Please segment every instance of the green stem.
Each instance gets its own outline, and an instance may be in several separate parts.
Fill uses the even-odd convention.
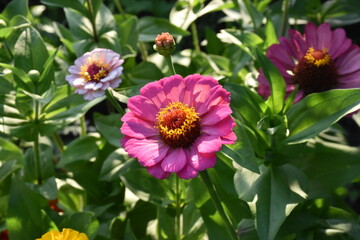
[[[116,7],[120,14],[125,15],[125,13],[124,9],[123,9],[121,4],[119,0],[115,0],[114,2],[116,6]]]
[[[176,74],[175,69],[173,64],[171,55],[167,55],[169,56],[164,56],[167,64],[169,68],[171,75],[175,75]]]
[[[86,130],[86,125],[85,116],[82,116],[80,119],[80,130],[81,128],[80,136],[86,136],[87,128]]]
[[[175,181],[176,187],[175,185],[176,193],[176,213],[175,226],[176,240],[181,240],[181,205],[180,201],[181,195],[180,188],[179,179],[175,174],[176,183]]]
[[[222,206],[221,202],[214,186],[207,171],[205,170],[200,172],[200,175],[209,193],[214,204],[222,219],[226,229],[230,237],[234,240],[238,240],[239,239],[236,233],[235,229],[231,223]]]
[[[285,35],[288,23],[288,13],[290,2],[289,0],[284,0],[283,2],[282,9],[283,7],[282,11],[283,11],[282,19],[281,32],[281,36],[284,36]]]
[[[56,132],[53,136],[53,139],[56,145],[62,154],[63,151],[64,153],[64,145],[62,140],[58,134]]]
[[[139,42],[139,46],[141,55],[143,61],[147,61],[148,57],[148,54],[145,43],[143,42]]]
[[[243,1],[248,12],[250,16],[251,20],[253,24],[254,32],[257,32],[256,22],[255,21],[255,17],[250,5],[249,0],[245,0]]]
[[[112,93],[108,88],[105,92],[107,98],[113,106],[120,114],[124,115],[125,113],[125,112],[119,104],[114,97]]]
[[[99,39],[98,38],[97,32],[95,18],[96,20],[96,15],[95,15],[92,3],[92,0],[86,0],[88,6],[89,14],[89,19],[91,23],[93,30],[93,37],[95,42],[98,42]]]
[[[35,133],[34,146],[33,152],[34,154],[34,159],[36,168],[37,182],[39,185],[42,184],[42,175],[41,168],[40,155],[39,136],[39,131],[38,127],[39,119],[39,102],[35,100],[35,117],[34,121],[36,126],[34,128]]]
[[[200,47],[199,43],[198,34],[196,26],[196,24],[194,23],[191,24],[191,28],[193,43],[194,47],[196,51],[200,51]]]

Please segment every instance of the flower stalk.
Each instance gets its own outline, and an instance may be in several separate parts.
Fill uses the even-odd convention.
[[[94,12],[93,6],[92,4],[92,0],[86,0],[88,6],[89,14],[89,19],[91,23],[93,30],[93,37],[95,42],[98,42],[99,39],[98,38],[96,26],[95,20],[96,16]]]
[[[176,240],[181,240],[181,198],[180,183],[180,179],[176,176],[175,175],[175,179],[176,201],[176,213],[175,226]]]
[[[122,115],[126,114],[125,113],[125,112],[118,102],[116,100],[113,95],[111,91],[110,92],[108,88],[105,92],[107,98],[112,105],[117,111],[119,113]]]
[[[290,1],[289,0],[285,0],[283,1],[282,10],[283,12],[282,17],[281,34],[281,36],[284,36],[287,28],[288,22],[288,12],[290,4]]]
[[[222,219],[230,239],[237,240],[239,239],[235,231],[235,229],[230,221],[223,208],[219,197],[213,184],[207,171],[205,170],[200,172],[201,179],[202,179],[209,193],[214,204]]]

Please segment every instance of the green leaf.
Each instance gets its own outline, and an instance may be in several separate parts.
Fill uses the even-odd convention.
[[[240,119],[244,119],[250,126],[252,125],[256,128],[256,124],[264,115],[268,108],[264,101],[260,96],[253,92],[249,88],[233,83],[225,83],[225,87],[231,94],[231,107],[233,110],[236,117]]]
[[[154,42],[155,39],[157,35],[163,32],[168,32],[175,37],[176,36],[188,36],[190,33],[170,23],[167,19],[149,16],[145,17],[142,17],[139,22],[138,25],[139,37],[139,41],[145,41]]]
[[[288,119],[290,134],[288,138],[283,141],[283,143],[296,143],[303,142],[315,136],[336,122],[341,118],[352,112],[353,112],[360,108],[360,89],[337,89],[324,92],[311,94],[292,106],[286,114]]]
[[[256,34],[252,32],[248,31],[242,31],[238,30],[226,29],[227,30],[222,29],[217,35],[217,36],[221,41],[225,43],[234,44],[241,48],[242,50],[251,56],[253,55],[251,52],[251,48],[255,48],[263,43],[263,39],[261,38]]]
[[[7,4],[5,8],[2,12],[2,14],[5,18],[9,20],[13,17],[17,15],[21,15],[25,17],[26,17],[28,10],[28,0],[12,0]],[[3,2],[2,4],[4,4]]]
[[[70,95],[69,97],[59,101],[59,102],[55,103],[48,109],[47,109],[45,114],[49,114],[51,116],[41,120],[39,129],[42,136],[47,136],[53,134],[54,132],[75,121],[82,117],[88,110],[97,104],[105,99],[105,96],[97,98],[91,101],[86,101],[82,100],[80,96],[76,95]],[[57,109],[66,107],[71,101],[79,100],[80,99],[82,103],[64,111],[60,111],[60,112],[52,116],[52,111],[59,110]]]
[[[139,167],[134,166],[126,172],[121,175],[120,177],[122,181],[128,189],[132,191],[135,195],[144,201],[148,201],[157,205],[165,204],[169,202],[169,199],[167,195],[168,185],[168,180],[160,180],[154,177],[148,173],[144,167]]]
[[[1,161],[6,162],[4,161],[9,161],[14,160],[20,163],[23,161],[23,154],[20,148],[16,145],[10,141],[4,138],[1,138],[0,136],[0,151]]]
[[[145,84],[150,82],[159,80],[165,76],[163,74],[155,64],[150,62],[141,62],[141,63],[137,65],[129,72],[127,77],[133,82],[140,85],[141,84]]]
[[[234,129],[234,131],[237,137],[237,141],[232,145],[223,145],[222,149],[220,153],[224,155],[241,166],[246,168],[251,171],[258,173],[259,173],[259,171],[256,157],[253,149],[245,131],[244,128],[241,123],[237,121],[237,125]]]
[[[0,170],[0,184],[4,183],[4,180],[14,172],[21,167],[17,166],[16,160],[10,160],[3,163],[1,163]]]
[[[26,28],[20,35],[14,47],[14,63],[15,67],[19,68],[28,73],[31,70],[36,70],[40,73],[42,71],[45,63],[49,56],[49,55],[42,38],[36,29],[32,28]]]
[[[20,68],[15,67],[11,65],[3,63],[0,63],[0,66],[4,68],[10,69],[17,77],[14,78],[18,86],[29,92],[33,92],[34,88],[34,85],[32,81],[28,75]]]
[[[185,233],[183,238],[184,240],[199,239],[203,239],[205,232],[205,227],[203,219],[202,220],[201,215],[194,202],[188,202],[185,206],[183,210],[183,233]]]
[[[161,232],[160,238],[158,239],[176,239],[175,232],[175,209],[169,208],[159,207],[158,205],[157,210],[157,217],[158,223],[157,227],[158,229],[157,231]]]
[[[267,18],[267,21],[265,27],[265,33],[266,39],[264,48],[265,47],[267,49],[269,47],[273,44],[278,43],[278,37],[277,37],[275,28],[273,24],[273,23],[270,18]]]
[[[98,139],[94,137],[90,136],[85,136],[76,139],[69,144],[66,149],[63,153],[62,157],[58,164],[58,167],[70,168],[70,169],[76,166],[84,166],[84,164],[88,163],[93,160],[91,159],[96,157],[98,153],[98,147],[96,143]]]
[[[50,223],[47,221],[43,221],[43,215],[41,209],[45,208],[48,204],[45,198],[44,198],[39,194],[35,192],[19,178],[14,176],[12,179],[10,192],[8,209],[6,223],[7,227],[9,231],[9,235],[10,239],[36,239],[42,236],[45,231],[50,227]]]
[[[306,175],[309,182],[309,198],[312,199],[329,197],[335,189],[350,183],[359,176],[360,168],[360,150],[357,148],[339,144],[326,142],[318,140],[311,145],[311,157],[301,159],[298,164]]]
[[[119,148],[120,146],[120,140],[122,137],[120,130],[122,123],[120,120],[121,118],[121,114],[102,115],[98,113],[94,113],[94,117],[95,125],[97,129],[108,142],[114,146]]]
[[[188,28],[196,19],[209,13],[223,10],[224,9],[231,8],[235,5],[231,2],[229,3],[225,3],[221,0],[211,0],[206,6],[202,6],[199,1],[190,1],[186,2],[182,1],[178,1],[171,10],[169,18],[171,23],[183,29],[183,30],[187,30]]]
[[[43,68],[42,69],[38,84],[38,93],[41,94],[49,90],[50,86],[54,79],[54,70],[53,66],[55,58],[58,52],[59,48],[50,55],[44,64]]]
[[[282,223],[300,201],[300,197],[291,192],[289,188],[288,183],[284,181],[283,174],[280,170],[274,167],[265,170],[255,183],[256,187],[257,199],[255,203],[256,208],[254,213],[255,215],[256,224],[255,224],[260,240],[273,240],[275,237]]]
[[[66,18],[70,28],[70,30],[74,38],[78,40],[89,39],[91,39],[93,35],[93,31],[91,23],[89,19],[85,17],[70,9],[64,8]],[[77,0],[73,1],[77,3]],[[61,1],[63,0],[58,0]]]
[[[122,239],[127,240],[137,240],[137,239],[134,233],[131,228],[131,224],[129,220],[128,222],[127,220],[125,229],[124,238]]]
[[[42,179],[46,180],[47,179],[55,175],[53,159],[54,158],[53,153],[53,148],[47,145],[40,144],[40,155],[41,173]],[[37,173],[36,164],[34,158],[34,152],[33,148],[29,148],[25,153],[24,169],[24,173],[23,177],[24,181],[26,181],[31,182],[36,180],[37,178]]]
[[[113,152],[107,157],[102,166],[100,174],[99,179],[105,181],[112,181],[116,179],[123,173],[129,170],[135,163],[135,161],[130,159],[127,153],[124,149],[120,148],[119,148]]]
[[[88,10],[87,9],[80,1],[76,0],[41,0],[42,3],[50,6],[54,6],[64,8],[71,8],[80,12],[81,13],[85,16],[89,15],[88,14]]]
[[[95,22],[96,26],[97,34],[100,36],[108,32],[113,31],[117,39],[117,34],[114,29],[116,28],[115,19],[111,11],[103,4],[101,4],[98,12],[97,13]]]
[[[89,239],[93,239],[95,238],[100,225],[98,220],[95,218],[94,213],[85,211],[84,212],[80,212],[72,214],[70,217],[60,224],[59,228],[70,228],[86,234],[89,238]]]
[[[59,182],[58,198],[62,208],[65,212],[70,213],[80,212],[83,211],[85,203],[86,203],[86,195],[85,191],[77,182],[72,179],[67,179],[63,180],[57,179],[58,184]]]
[[[267,57],[261,53],[261,52],[257,47],[256,51],[256,55],[259,62],[262,70],[265,76],[269,83],[271,90],[271,94],[267,101],[267,102],[272,110],[272,112],[276,114],[277,113],[281,112],[283,109],[285,97],[285,86],[286,88],[285,82],[282,76],[279,71]]]
[[[120,41],[122,48],[122,53],[123,57],[129,55],[135,55],[136,53],[139,34],[137,27],[138,23],[138,18],[136,17],[137,16],[125,14],[127,15],[120,14],[122,15],[114,15],[117,26],[118,31],[117,32],[120,39]]]

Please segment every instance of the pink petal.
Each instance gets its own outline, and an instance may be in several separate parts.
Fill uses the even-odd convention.
[[[195,178],[197,176],[198,172],[199,171],[197,171],[190,166],[188,165],[186,165],[182,170],[176,173],[180,178],[185,179],[187,180],[191,178]]]
[[[160,109],[151,101],[147,98],[143,96],[139,95],[138,95],[131,97],[128,101],[128,108],[135,114],[139,117],[148,120],[152,122],[156,122],[156,116],[158,113]]]
[[[225,144],[234,144],[235,140],[236,142],[237,137],[235,133],[233,132],[231,132],[231,133],[225,136],[221,137],[222,143]]]
[[[214,167],[216,163],[216,154],[214,153],[200,153],[198,152],[196,147],[195,146],[191,146],[193,147],[190,147],[190,151],[187,151],[187,156],[189,160],[189,164],[193,169],[198,171],[202,171],[206,169]]]
[[[178,101],[182,102],[185,86],[185,84],[183,78],[179,75],[174,75],[163,80],[163,86],[165,94],[170,101],[173,102],[178,102]]]
[[[209,96],[205,102],[197,109],[196,110],[200,115],[200,116],[204,113],[208,112],[211,107],[216,105],[225,104],[229,105],[230,101],[230,93],[225,90],[221,85],[217,85],[210,90],[209,95]]]
[[[184,104],[189,104],[187,105],[192,106],[192,104],[196,96],[194,93],[194,88],[197,83],[202,77],[200,74],[195,74],[187,76],[184,80],[186,86],[184,94],[183,101]]]
[[[358,71],[345,76],[340,76],[338,80],[338,83],[337,88],[360,88],[360,70]]]
[[[210,90],[214,87],[218,85],[218,82],[214,79],[210,77],[204,77],[200,79],[194,87],[193,92],[193,93],[195,97],[193,101],[193,105],[195,108],[196,109],[200,109],[202,104],[204,104],[207,99],[208,99]]]
[[[205,125],[201,127],[201,131],[209,135],[220,136],[225,136],[231,133],[233,128],[234,126],[235,128],[235,123],[231,116],[229,116],[227,117],[221,121],[213,125]]]
[[[202,153],[212,153],[216,152],[220,150],[222,145],[222,142],[219,136],[207,135],[203,134],[196,139],[194,144],[197,148],[198,151]]]
[[[291,53],[290,49],[289,51],[282,46],[278,44],[274,44],[268,49],[267,54],[268,58],[269,58],[272,60],[276,60],[279,64],[276,65],[281,65],[285,67],[286,69],[290,69],[292,70],[293,65],[294,67],[294,62],[292,58],[291,57]]]
[[[201,115],[201,125],[213,125],[218,123],[229,116],[232,112],[232,111],[228,105],[218,105],[211,107],[208,112],[204,115]]]
[[[157,82],[147,83],[144,87],[143,86],[140,90],[140,94],[151,100],[158,108],[164,108],[169,102],[166,97],[164,91],[163,87]]]
[[[326,23],[323,23],[318,27],[317,32],[318,46],[318,50],[325,48],[328,50],[331,48],[332,42],[332,32],[330,28],[330,24]]]
[[[145,138],[158,135],[159,134],[155,127],[151,124],[138,117],[133,113],[132,112],[128,112],[120,120],[124,122],[121,128],[121,133],[135,138]]]
[[[315,24],[311,22],[309,22],[305,27],[305,36],[307,44],[307,47],[313,47],[314,49],[318,49],[318,41],[316,33],[317,33],[317,28]]]
[[[129,155],[130,157],[137,158],[139,162],[142,166],[149,167],[154,165],[163,160],[167,153],[170,146],[164,145],[160,139],[140,139],[130,138],[132,139],[127,138],[123,142],[125,150]]]
[[[290,39],[284,37],[280,37],[279,40],[280,46],[282,46],[287,51],[288,55],[296,59],[298,58],[298,54],[297,53],[296,48],[293,43],[292,43]]]
[[[298,59],[302,58],[305,54],[307,50],[308,46],[307,48],[306,42],[304,38],[298,31],[292,29],[290,30],[289,31],[289,35],[291,39],[291,40],[294,45],[296,49],[297,55],[296,59]]]
[[[343,75],[351,73],[356,71],[360,69],[360,49],[356,48],[346,54],[345,54],[339,57],[339,61],[337,62],[336,63],[337,67],[337,71],[339,75]]]
[[[339,28],[335,30],[334,31],[332,35],[332,45],[330,49],[328,49],[329,51],[329,53],[333,60],[334,59],[335,59],[346,51],[347,51],[350,46],[351,46],[352,42],[351,40],[346,38],[346,34],[344,29],[340,28]]]
[[[164,179],[170,176],[172,174],[169,172],[165,172],[160,165],[161,164],[157,164],[153,166],[147,168],[147,171],[153,176],[159,179]]]
[[[177,148],[175,149],[171,149],[169,150],[167,155],[163,160],[161,164],[161,168],[162,167],[164,171],[169,172],[177,172],[181,170],[185,165],[187,160],[186,157],[184,150],[181,148]]]

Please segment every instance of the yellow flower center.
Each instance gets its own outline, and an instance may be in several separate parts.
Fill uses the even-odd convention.
[[[295,66],[293,70],[294,75],[293,78],[294,83],[298,84],[303,93],[306,95],[316,92],[320,92],[328,90],[334,88],[337,84],[338,75],[336,67],[329,54],[327,49],[325,47],[321,50],[315,50],[314,48],[310,47],[305,55]]]
[[[95,63],[85,64],[81,67],[81,70],[80,75],[84,78],[86,82],[94,81],[98,82],[102,79],[108,75],[109,71],[108,65],[97,62],[93,62]]]
[[[161,109],[157,115],[157,121],[155,127],[158,129],[160,136],[164,143],[174,148],[187,147],[191,145],[200,134],[200,118],[194,108],[180,102],[173,102],[166,107]]]
[[[308,62],[313,64],[317,66],[317,67],[329,64],[331,60],[331,58],[329,54],[327,52],[329,51],[325,48],[324,48],[321,50],[315,50],[314,48],[310,47],[307,51],[306,55],[303,57],[308,60]]]

